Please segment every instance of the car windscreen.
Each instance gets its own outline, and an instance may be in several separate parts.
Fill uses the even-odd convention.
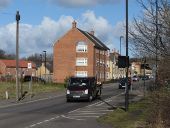
[[[76,78],[72,78],[70,81],[69,87],[70,86],[88,86],[89,84],[89,80],[87,79]]]

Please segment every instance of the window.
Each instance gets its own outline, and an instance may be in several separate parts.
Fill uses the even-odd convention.
[[[76,48],[76,52],[87,52],[87,44],[84,42],[78,42]]]
[[[77,58],[76,62],[76,66],[87,66],[88,64],[87,65],[88,61],[87,63],[87,58]]]
[[[76,72],[75,76],[80,77],[87,77],[87,71],[76,71]]]
[[[106,74],[106,78],[109,79],[110,77],[110,73],[108,71]]]

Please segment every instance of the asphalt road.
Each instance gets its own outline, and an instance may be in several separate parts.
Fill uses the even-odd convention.
[[[107,109],[112,105],[106,104],[112,101],[113,101],[115,97],[122,94],[125,91],[122,89],[118,89],[118,88],[117,84],[109,84],[104,86],[102,94],[102,101],[98,99],[95,100],[91,102],[82,102],[84,101],[76,102],[71,102],[67,103],[65,97],[64,93],[59,95],[55,94],[57,96],[31,102],[27,102],[20,104],[15,104],[4,107],[0,107],[0,128],[69,128],[67,127],[72,128],[78,127],[85,128],[93,127],[102,128],[102,127],[106,128],[110,126],[105,126],[101,125],[96,122],[96,118],[107,113],[112,110]]]

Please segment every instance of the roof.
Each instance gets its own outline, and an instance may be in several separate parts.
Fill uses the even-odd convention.
[[[36,68],[36,65],[32,62],[31,61],[19,60],[19,67],[22,68],[27,68],[28,67],[28,63],[32,63],[32,68]],[[4,63],[6,66],[7,67],[12,67],[10,68],[16,67],[16,60],[0,60],[0,62]]]
[[[88,32],[82,30],[78,28],[77,29],[91,41],[95,44],[95,47],[99,49],[107,51],[105,50],[111,50],[109,48],[96,37]]]

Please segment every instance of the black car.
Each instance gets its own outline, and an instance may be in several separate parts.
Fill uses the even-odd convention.
[[[101,95],[101,90],[102,86],[101,84],[97,84],[97,82],[95,77],[70,77],[68,80],[68,82],[66,88],[66,96],[67,102],[71,101],[72,100],[86,100],[91,101],[98,96]]]
[[[149,76],[142,76],[142,78],[140,79],[145,80],[149,80]]]
[[[120,78],[119,85],[119,89],[121,89],[125,88],[126,78],[122,78],[121,80]],[[129,77],[128,79],[128,87],[130,90],[131,83],[131,79]]]

